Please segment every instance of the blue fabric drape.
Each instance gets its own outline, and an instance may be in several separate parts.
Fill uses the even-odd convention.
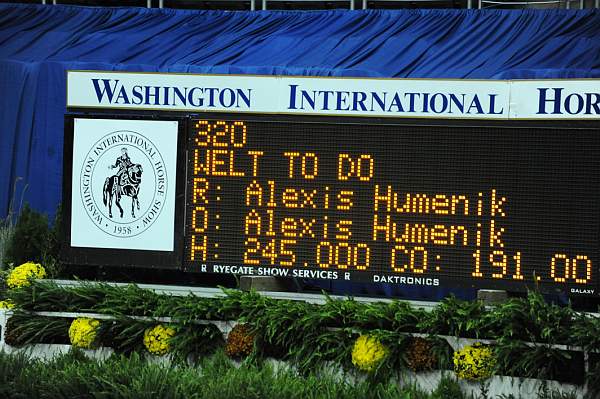
[[[491,11],[449,10],[266,12],[193,11],[128,8],[86,8],[80,7],[0,4],[0,219],[7,215],[11,198],[23,199],[37,209],[52,215],[61,199],[63,135],[63,116],[66,111],[66,71],[70,69],[245,74],[420,78],[521,79],[546,78],[600,78],[600,12],[593,10],[576,11],[560,10]],[[369,287],[338,283],[338,290],[360,294],[364,289],[371,293],[394,294],[390,286]],[[431,292],[424,288],[423,296],[431,296]]]
[[[0,217],[6,217],[11,197],[19,199],[26,188],[24,199],[35,208],[52,215],[61,197],[63,117],[65,110],[65,70],[74,69],[248,74],[268,74],[371,77],[504,79],[600,77],[600,12],[595,10],[577,11],[557,10],[497,11],[449,10],[267,12],[188,11],[184,10],[129,8],[86,8],[82,7],[2,4],[0,10]],[[22,177],[14,190],[14,181]]]

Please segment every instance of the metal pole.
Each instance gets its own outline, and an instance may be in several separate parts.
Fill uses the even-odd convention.
[[[164,0],[159,0],[159,8],[163,8],[164,6]]]
[[[151,8],[152,4],[151,5],[151,0],[147,0],[147,8]]]
[[[363,10],[367,9],[367,0],[363,0],[362,3],[362,8]],[[600,1],[600,0],[596,0],[599,1]]]
[[[42,4],[45,5],[46,5],[46,0],[42,0]]]
[[[600,8],[600,0],[595,0],[595,8]]]
[[[53,0],[53,5],[56,5],[57,4],[57,0]]]
[[[262,8],[263,10],[267,10],[267,0],[262,0]]]
[[[354,0],[349,0],[350,2],[350,10],[354,10],[355,9],[354,6]]]
[[[468,0],[467,3],[467,7],[468,9],[472,9],[472,0]]]
[[[570,0],[566,0],[566,9],[570,9]]]
[[[250,0],[250,3],[251,11],[255,11],[255,0]]]
[[[478,3],[478,8],[481,9],[482,7],[482,0],[479,0]]]
[[[580,0],[580,9],[584,9],[584,0]]]

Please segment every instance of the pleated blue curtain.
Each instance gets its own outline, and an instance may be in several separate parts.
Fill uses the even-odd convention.
[[[0,10],[0,217],[6,216],[11,197],[20,198],[26,186],[25,198],[33,207],[52,215],[61,198],[63,117],[65,110],[66,70],[73,69],[248,74],[419,78],[521,79],[544,78],[581,78],[600,77],[600,13],[596,10],[571,11],[567,10],[482,11],[472,10],[441,10],[266,12],[199,11],[133,8],[89,8],[81,7],[2,4]],[[13,184],[18,177],[22,178],[14,192]]]

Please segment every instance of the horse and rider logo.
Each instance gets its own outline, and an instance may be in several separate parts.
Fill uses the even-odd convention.
[[[131,216],[135,219],[135,206],[140,211],[140,206],[138,196],[140,189],[143,168],[141,164],[133,164],[130,159],[127,152],[127,147],[121,148],[121,156],[118,157],[114,165],[109,165],[109,169],[119,168],[117,174],[106,178],[103,189],[103,204],[108,207],[109,213],[109,217],[112,218],[112,208],[113,196],[120,213],[120,217],[123,218],[123,210],[120,204],[121,196],[127,196],[131,197]]]
[[[158,217],[163,208],[168,184],[165,164],[158,148],[146,137],[139,132],[129,131],[115,131],[101,138],[90,148],[81,171],[80,192],[84,207],[88,215],[95,225],[106,233],[116,237],[132,237],[145,231]]]

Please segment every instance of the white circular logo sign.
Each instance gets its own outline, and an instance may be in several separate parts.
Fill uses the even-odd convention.
[[[117,237],[133,237],[148,229],[157,219],[163,208],[168,187],[168,178],[165,163],[158,148],[146,137],[140,133],[128,130],[119,130],[108,134],[97,141],[89,150],[82,165],[80,175],[80,195],[85,211],[94,224],[105,233]]]

